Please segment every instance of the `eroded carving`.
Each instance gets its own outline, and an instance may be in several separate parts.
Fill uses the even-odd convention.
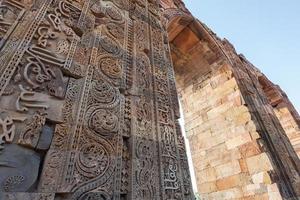
[[[92,178],[103,175],[109,166],[110,164],[110,157],[109,153],[105,148],[105,147],[100,145],[100,144],[95,143],[93,144],[88,144],[84,146],[80,149],[80,151],[77,163],[76,163],[80,173],[84,176],[87,177]]]
[[[10,114],[5,112],[1,112],[0,115],[0,124],[1,128],[0,135],[0,153],[4,148],[4,144],[7,143],[12,143],[14,139],[16,132],[16,127],[14,122],[21,122],[25,121],[26,117],[24,117],[10,116]]]
[[[94,99],[96,103],[100,103],[106,105],[104,106],[108,106],[112,107],[119,103],[119,92],[112,86],[107,82],[103,80],[97,80],[92,83],[92,90],[91,95],[93,99]]]
[[[106,52],[115,56],[120,56],[121,53],[122,55],[122,50],[119,43],[111,38],[107,37],[108,36],[104,36],[100,38],[100,44],[101,46]]]
[[[39,140],[40,139],[40,135],[45,124],[46,120],[45,114],[42,114],[38,112],[36,113],[35,113],[30,121],[29,121],[24,129],[24,132],[21,133],[19,139],[18,143],[22,145],[27,146],[31,148],[36,148]]]
[[[40,104],[41,101],[37,98],[38,94],[35,92],[29,91],[25,89],[24,89],[22,85],[19,85],[19,89],[21,90],[20,94],[16,102],[16,107],[17,111],[23,112],[27,112],[29,109],[29,108],[33,108],[48,109],[49,107],[49,106],[44,104]]]
[[[112,57],[106,57],[101,59],[99,65],[102,70],[103,73],[109,77],[114,79],[121,78],[122,74],[122,70],[120,62],[116,59]]]
[[[97,109],[91,108],[94,110],[91,112],[89,111],[87,112],[91,114],[88,117],[89,121],[88,122],[89,128],[97,133],[97,134],[107,136],[111,134],[114,134],[118,129],[118,117],[113,113],[107,110],[96,108]]]
[[[0,123],[2,130],[2,132],[0,136],[0,150],[4,148],[3,145],[6,142],[12,142],[14,138],[15,134],[15,126],[13,122],[13,119],[9,116],[7,116],[3,119],[0,118]]]

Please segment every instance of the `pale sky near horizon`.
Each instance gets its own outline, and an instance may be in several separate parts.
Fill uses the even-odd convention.
[[[280,85],[282,89],[286,92],[292,102],[298,111],[300,111],[300,91],[299,93],[300,82],[300,0],[222,0],[183,0],[188,8],[194,16],[210,27],[219,37],[228,39],[235,47],[238,53],[242,53],[274,83]]]

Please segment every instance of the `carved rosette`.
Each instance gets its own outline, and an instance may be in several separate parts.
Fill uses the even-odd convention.
[[[91,97],[91,103],[98,104],[102,104],[102,106],[107,107],[113,107],[120,103],[119,94],[120,96],[119,91],[108,82],[102,79],[103,80],[97,80],[92,82]]]
[[[100,177],[104,175],[108,168],[111,164],[111,156],[112,152],[108,152],[112,150],[112,147],[106,146],[106,147],[101,144],[97,143],[90,143],[92,144],[87,144],[83,146],[79,149],[80,154],[79,152],[78,158],[76,164],[76,166],[80,174],[85,177],[90,178]]]
[[[111,111],[99,108],[90,108],[92,109],[87,111],[88,119],[88,127],[97,134],[104,136],[107,136],[115,134],[117,131],[118,133],[118,128],[119,120],[117,115],[112,112]]]

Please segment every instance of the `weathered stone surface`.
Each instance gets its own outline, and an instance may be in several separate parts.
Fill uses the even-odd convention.
[[[65,200],[107,199],[158,200],[194,200],[186,152],[185,141],[179,125],[180,116],[178,94],[183,106],[185,118],[185,126],[190,143],[198,189],[204,199],[283,199],[300,197],[299,160],[293,149],[298,150],[299,117],[282,93],[266,80],[264,76],[244,58],[236,53],[230,43],[221,40],[201,22],[195,20],[180,0],[66,0],[0,0],[0,195],[0,199]]]
[[[1,193],[0,196],[0,200],[54,200],[55,196],[54,194],[50,194],[36,193]]]
[[[248,170],[249,168],[249,173],[252,174],[265,171],[269,171],[272,170],[272,165],[268,157],[265,153],[255,156],[249,157],[246,159]]]
[[[20,146],[13,144],[5,145],[4,144],[4,148],[1,153],[0,158],[0,192],[21,192],[28,191],[34,187],[37,181],[40,164],[41,160],[40,155],[32,150],[24,148]]]

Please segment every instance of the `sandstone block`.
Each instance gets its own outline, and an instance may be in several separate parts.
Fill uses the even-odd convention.
[[[222,200],[233,199],[237,199],[243,197],[243,193],[241,189],[239,188],[233,188],[231,189],[225,190],[209,194],[210,198],[210,199],[215,200]]]
[[[282,200],[282,198],[278,188],[277,184],[274,184],[266,186],[268,187],[268,191],[269,199],[272,200]]]
[[[251,157],[257,155],[261,153],[261,150],[260,150],[258,145],[256,141],[252,142],[249,142],[240,146],[238,147],[240,148],[238,148],[243,158]]]
[[[243,173],[247,172],[248,174],[248,169],[247,164],[245,159],[239,159],[239,163],[241,168],[241,170]]]
[[[243,187],[243,192],[245,196],[251,196],[261,194],[267,193],[268,191],[267,186],[263,184],[250,184],[248,185]]]
[[[221,165],[220,165],[215,168],[216,170],[217,179],[221,179],[229,176],[241,173],[241,170],[238,160],[233,160],[235,161],[232,161],[228,163]]]
[[[271,178],[267,172],[259,172],[261,173],[253,174],[252,176],[252,180],[254,184],[259,184],[263,183],[266,184],[270,184],[272,183]]]
[[[198,186],[198,191],[202,194],[206,194],[211,193],[217,191],[217,189],[216,182],[208,182],[200,184]]]
[[[266,153],[263,153],[252,157],[246,158],[247,165],[250,174],[253,174],[261,172],[269,171],[273,169],[270,161]]]
[[[251,137],[250,137],[249,133],[245,132],[243,133],[242,133],[238,136],[234,138],[227,141],[226,142],[227,147],[230,151],[232,149],[240,146],[251,141]]]
[[[239,174],[227,177],[223,179],[217,180],[216,184],[218,191],[220,191],[236,187],[241,186],[250,182],[250,179],[248,175],[244,173],[241,173]]]
[[[198,172],[197,179],[198,177],[198,183],[199,183],[212,182],[216,180],[217,178],[216,172],[214,168],[209,168],[202,170]]]

